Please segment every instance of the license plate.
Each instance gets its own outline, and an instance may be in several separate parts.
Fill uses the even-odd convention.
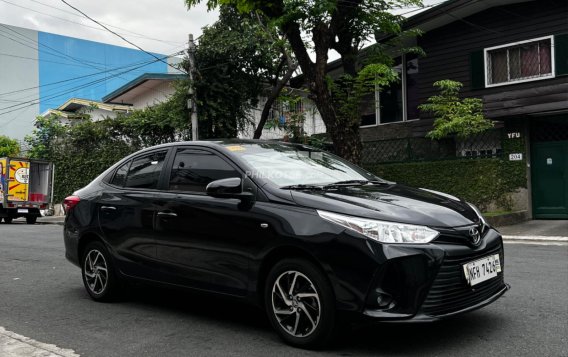
[[[499,254],[495,254],[463,265],[464,274],[469,285],[473,286],[490,279],[496,277],[501,271],[501,265],[500,261]]]
[[[19,213],[28,213],[28,209],[23,209],[21,208],[16,211]]]

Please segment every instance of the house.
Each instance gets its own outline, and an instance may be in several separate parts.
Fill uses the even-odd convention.
[[[97,121],[109,118],[113,118],[120,114],[126,114],[133,109],[131,105],[109,104],[103,102],[77,98],[71,98],[57,108],[55,109],[49,109],[40,115],[45,118],[54,116],[58,118],[61,123],[66,125],[71,124],[75,121],[88,118],[93,121]]]
[[[363,112],[360,131],[364,147],[364,164],[394,161],[429,160],[438,155],[460,157],[500,157],[504,160],[518,161],[527,177],[526,189],[519,190],[513,199],[517,210],[526,210],[529,218],[568,218],[568,2],[563,0],[500,0],[486,1],[450,0],[407,19],[405,29],[419,28],[425,32],[408,45],[419,45],[425,52],[426,56],[404,55],[396,59],[396,69],[400,72],[401,81],[377,92]],[[418,105],[437,93],[432,83],[442,79],[449,79],[463,83],[462,96],[482,98],[486,117],[495,121],[496,130],[487,133],[483,137],[464,140],[451,139],[444,143],[436,143],[423,137],[432,129],[433,119],[418,110]],[[338,64],[330,63],[330,71],[334,71]]]
[[[183,74],[175,73],[144,73],[102,97],[102,101],[74,98],[70,99],[55,109],[49,109],[42,113],[42,117],[55,116],[64,124],[72,124],[74,120],[87,118],[93,121],[97,121],[109,118],[114,118],[120,114],[127,114],[133,110],[146,108],[165,101],[175,92],[174,82],[185,77]]]
[[[134,109],[142,109],[166,101],[175,92],[174,81],[186,78],[186,75],[179,73],[144,73],[102,97],[102,102],[109,104],[129,105]]]

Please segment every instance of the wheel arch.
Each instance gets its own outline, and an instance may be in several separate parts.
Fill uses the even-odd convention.
[[[94,232],[86,232],[79,238],[77,250],[77,256],[80,263],[82,260],[84,251],[88,244],[92,242],[97,241],[103,243],[106,247],[106,244],[102,237],[98,234]]]
[[[262,260],[258,270],[256,288],[257,301],[262,307],[264,304],[264,292],[268,275],[273,266],[281,260],[293,258],[305,259],[315,265],[324,275],[330,285],[335,296],[335,287],[332,270],[328,267],[327,267],[312,254],[304,249],[296,246],[281,246],[274,248],[266,254]]]

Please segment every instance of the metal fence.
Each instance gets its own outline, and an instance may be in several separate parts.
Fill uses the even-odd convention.
[[[385,163],[440,160],[466,158],[489,157],[501,157],[503,151],[502,147],[503,135],[502,129],[494,129],[466,139],[450,138],[439,140],[434,140],[422,137],[415,137],[377,141],[369,141],[363,143],[362,163],[366,165]]]

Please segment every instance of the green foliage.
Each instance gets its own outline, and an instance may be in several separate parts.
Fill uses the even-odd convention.
[[[367,65],[356,74],[355,78],[348,74],[344,74],[340,78],[333,80],[328,76],[328,85],[332,94],[334,104],[339,114],[339,118],[348,125],[358,125],[361,117],[360,108],[365,96],[374,92],[375,90],[388,85],[399,80],[398,73],[388,65],[380,63],[374,63]]]
[[[354,1],[318,0],[314,1],[300,0],[206,0],[209,9],[218,7],[222,10],[228,8],[235,8],[243,14],[256,14],[265,18],[269,28],[277,28],[286,38],[302,71],[303,77],[317,106],[338,154],[355,162],[360,161],[361,143],[358,131],[360,119],[357,115],[359,103],[357,103],[360,82],[358,73],[360,68],[367,68],[359,60],[359,49],[377,34],[400,37],[416,34],[402,30],[403,16],[394,14],[393,10],[413,6],[422,6],[422,0],[372,0]],[[325,79],[327,74],[326,64],[330,50],[334,50],[339,53],[345,75],[337,79]],[[386,65],[393,56],[392,49],[377,45],[377,53],[372,63]],[[201,0],[184,0],[189,9],[202,1]],[[369,67],[363,77],[374,72],[379,68]],[[315,54],[315,61],[310,58],[309,53],[312,49]],[[378,80],[372,76],[372,81]],[[381,59],[376,61],[380,54]]]
[[[476,159],[445,160],[443,161],[385,164],[367,168],[372,172],[383,178],[414,187],[421,187],[447,193],[463,199],[476,205],[482,210],[486,210],[490,202],[499,202],[505,210],[510,209],[509,204],[504,198],[510,193],[527,185],[525,168],[516,162],[511,162],[495,158],[481,158]]]
[[[0,135],[0,157],[11,156],[15,156],[19,155],[20,151],[20,147],[18,141],[14,139],[9,138],[8,136]]]
[[[483,115],[483,103],[481,99],[477,98],[470,98],[460,99],[459,92],[463,85],[462,83],[450,80],[442,80],[434,83],[434,87],[436,87],[440,90],[440,94],[428,98],[427,103],[420,105],[419,108],[421,111],[433,113],[435,117],[434,129],[426,136],[433,139],[439,139],[451,135],[455,135],[461,138],[465,138],[482,132],[493,127],[493,123]]]
[[[55,201],[60,202],[68,195],[87,184],[113,164],[127,155],[148,146],[164,143],[190,139],[190,128],[183,103],[184,97],[181,93],[176,93],[170,100],[145,110],[136,110],[127,115],[123,115],[116,118],[93,122],[87,119],[79,121],[69,126],[62,125],[56,117],[43,118],[38,116],[37,127],[32,134],[25,140],[30,148],[28,154],[30,158],[39,158],[51,161],[55,164]]]
[[[198,72],[194,83],[197,94],[198,116],[200,121],[199,134],[200,138],[236,137],[237,133],[249,123],[250,111],[257,106],[259,97],[263,94],[266,88],[285,66],[280,66],[280,49],[283,44],[275,40],[277,36],[274,31],[260,25],[258,18],[250,14],[241,14],[232,6],[221,7],[219,20],[204,30],[195,54]]]

